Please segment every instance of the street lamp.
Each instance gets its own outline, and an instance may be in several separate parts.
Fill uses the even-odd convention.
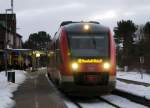
[[[40,57],[40,53],[36,53],[36,57],[39,58]]]
[[[39,67],[39,63],[40,53],[38,51],[36,54],[36,59],[37,57],[36,61],[37,59],[37,67]]]

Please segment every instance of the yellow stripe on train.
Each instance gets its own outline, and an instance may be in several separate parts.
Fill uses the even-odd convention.
[[[102,63],[104,61],[101,59],[78,59],[77,62],[80,63]]]

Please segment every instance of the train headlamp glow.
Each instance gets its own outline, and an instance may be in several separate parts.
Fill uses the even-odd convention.
[[[78,65],[78,64],[74,62],[74,64],[73,62],[71,66],[73,70],[77,70],[79,66]]]
[[[87,24],[84,25],[84,30],[89,30],[90,26]]]
[[[110,67],[110,63],[106,62],[103,64],[103,68],[105,69],[109,69]]]

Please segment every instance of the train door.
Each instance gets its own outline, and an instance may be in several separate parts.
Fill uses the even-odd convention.
[[[56,47],[55,51],[56,55],[56,64],[57,68],[61,68],[60,67],[61,64],[62,66],[61,55],[59,44],[59,39],[57,39],[56,42]]]

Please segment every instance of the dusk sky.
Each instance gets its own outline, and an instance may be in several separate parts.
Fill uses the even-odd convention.
[[[117,22],[123,19],[126,20],[130,19],[131,20],[137,24],[144,24],[148,21],[150,21],[150,0],[14,0],[14,12],[16,13],[17,19],[17,31],[23,36],[23,40],[27,40],[30,33],[32,33],[40,31],[45,31],[49,33],[52,37],[59,27],[59,24],[63,21],[69,20],[76,21],[97,21],[101,23],[103,25],[105,25],[111,28],[112,31],[114,26],[116,26]],[[0,13],[5,13],[5,9],[11,8],[10,7],[10,1],[12,0],[0,0]]]

